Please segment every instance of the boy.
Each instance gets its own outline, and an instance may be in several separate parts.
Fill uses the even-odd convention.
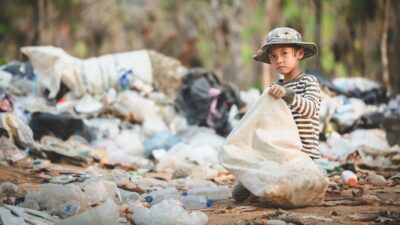
[[[280,74],[285,78],[270,86],[269,95],[277,99],[281,98],[286,102],[290,109],[298,129],[300,138],[302,143],[302,151],[307,154],[313,159],[319,159],[320,155],[318,146],[319,128],[320,89],[316,78],[301,71],[299,65],[301,60],[312,56],[318,53],[316,44],[309,42],[303,42],[301,36],[296,30],[290,28],[282,27],[271,30],[268,34],[266,42],[253,58],[258,61],[270,64]],[[251,200],[254,196],[239,183],[233,189],[233,196],[236,201]]]

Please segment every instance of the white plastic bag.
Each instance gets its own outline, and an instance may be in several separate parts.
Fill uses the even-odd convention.
[[[276,100],[264,92],[258,101],[246,114],[237,126],[228,137],[222,149],[219,153],[219,160],[224,167],[238,178],[241,183],[251,192],[256,195],[265,198],[272,203],[281,207],[298,207],[319,204],[323,202],[325,191],[328,185],[328,180],[310,157],[301,151],[301,143],[297,128],[291,114],[290,110],[284,101],[280,99]]]

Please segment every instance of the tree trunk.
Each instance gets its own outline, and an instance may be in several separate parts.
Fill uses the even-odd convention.
[[[314,0],[315,10],[316,24],[314,36],[314,39],[319,49],[320,49],[321,37],[321,13],[322,9],[321,4],[321,0]],[[320,56],[316,56],[315,63],[315,67],[314,67],[317,72],[321,72],[321,65]]]
[[[273,26],[275,26],[281,22],[282,17],[280,8],[281,4],[281,0],[267,0],[266,7],[265,28],[266,32],[269,32]],[[270,64],[263,63],[263,84],[264,86],[268,86],[271,82],[272,75],[271,68]],[[265,43],[265,40],[267,36],[265,36],[263,44]]]
[[[249,86],[250,76],[242,76],[243,70],[243,64],[241,58],[242,51],[241,28],[240,17],[241,19],[241,11],[239,1],[234,1],[233,5],[232,14],[232,20],[229,24],[230,29],[230,36],[229,45],[230,49],[231,61],[228,66],[225,70],[228,74],[227,74],[229,78],[232,82],[238,84],[242,88]]]
[[[390,93],[392,92],[391,88],[390,77],[389,69],[388,48],[388,32],[390,24],[390,0],[384,0],[384,19],[382,36],[381,41],[381,58],[383,70],[383,77],[384,85],[388,92]]]
[[[390,10],[389,15],[390,13],[391,18],[389,26],[388,39],[388,47],[389,45],[388,51],[390,60],[388,60],[389,73],[388,75],[390,79],[389,81],[392,92],[398,94],[400,91],[400,75],[399,77],[400,66],[400,20],[398,16],[398,12],[400,11],[400,2],[396,0],[390,0],[390,7],[388,7]]]

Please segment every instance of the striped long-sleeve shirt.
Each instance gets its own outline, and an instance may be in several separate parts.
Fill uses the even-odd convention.
[[[319,133],[319,113],[321,97],[320,96],[320,88],[318,80],[314,76],[306,74],[306,75],[291,81],[284,83],[281,81],[277,83],[284,87],[287,93],[285,97],[283,98],[289,106],[295,122],[297,126],[302,144],[302,151],[307,154],[313,159],[320,158],[319,145],[318,147]]]

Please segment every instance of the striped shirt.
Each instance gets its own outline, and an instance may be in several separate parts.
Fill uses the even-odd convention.
[[[279,81],[278,84],[286,88],[287,95],[283,98],[287,104],[288,104],[298,129],[300,138],[302,143],[302,151],[314,159],[321,157],[319,150],[319,113],[321,97],[320,96],[320,88],[318,80],[312,75],[304,74],[306,75],[286,83]]]

